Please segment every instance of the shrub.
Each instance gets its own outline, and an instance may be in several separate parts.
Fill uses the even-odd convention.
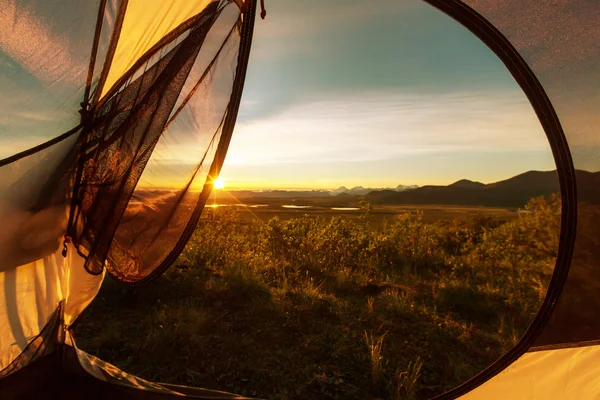
[[[105,286],[80,325],[82,347],[131,372],[146,378],[180,384],[201,385],[261,397],[288,399],[333,398],[418,398],[434,396],[470,378],[504,353],[521,337],[541,303],[556,259],[560,218],[560,199],[556,197],[532,199],[517,217],[507,220],[477,216],[466,220],[426,222],[422,213],[398,215],[391,223],[376,226],[371,219],[373,208],[363,199],[361,203],[362,219],[300,217],[287,220],[274,218],[265,223],[241,223],[235,210],[217,209],[205,216],[174,268],[153,285],[127,290],[123,296],[114,284]],[[154,356],[168,353],[168,366],[153,362]],[[151,352],[141,351],[141,347],[155,349]]]

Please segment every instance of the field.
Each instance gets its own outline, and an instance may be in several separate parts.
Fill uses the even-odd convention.
[[[469,379],[504,353],[521,337],[541,303],[553,268],[558,243],[560,199],[532,199],[524,212],[476,207],[412,206],[372,206],[363,200],[356,211],[337,211],[315,203],[311,209],[281,209],[282,203],[272,202],[264,207],[216,207],[207,211],[197,231],[175,266],[157,281],[139,288],[127,288],[109,280],[74,330],[80,347],[129,372],[150,380],[218,389],[256,397],[278,399],[394,399],[426,398],[445,391]]]
[[[371,214],[371,222],[377,225],[382,224],[384,220],[393,221],[398,215],[422,213],[423,221],[432,222],[442,220],[463,220],[472,218],[476,216],[497,218],[506,220],[516,217],[517,211],[504,208],[458,206],[414,205],[380,205],[373,207]],[[307,216],[312,217],[321,217],[329,218],[337,216],[354,221],[360,220],[361,212],[359,206],[341,207],[315,206],[294,206],[298,207],[311,207],[309,208],[285,208],[281,205],[266,201],[265,203],[259,205],[245,206],[217,205],[219,209],[236,207],[239,222],[267,222],[272,218],[277,217],[281,220],[285,220]],[[331,208],[347,208],[347,210],[335,209]]]

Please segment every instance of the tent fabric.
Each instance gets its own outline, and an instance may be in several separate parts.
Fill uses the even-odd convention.
[[[53,353],[57,350],[57,332],[62,331],[61,322],[61,318],[63,303],[61,302],[52,315],[50,315],[45,325],[39,334],[31,339],[27,343],[23,348],[18,348],[19,352],[17,356],[12,359],[0,372],[0,379],[4,378],[13,374],[28,366],[32,363],[40,359]]]
[[[84,261],[71,247],[66,258],[62,256],[62,249],[40,260],[0,273],[0,375],[5,374],[8,367],[37,337],[57,314],[57,309],[61,308],[59,316],[65,329],[69,327],[97,294],[101,286],[104,274],[95,276],[87,273],[83,267]],[[10,371],[18,369],[13,366]],[[18,364],[23,367],[23,361]]]
[[[600,66],[600,53],[596,44],[600,38],[600,10],[598,2],[588,0],[576,2],[570,0],[527,2],[512,0],[497,2],[486,0],[446,1],[426,0],[464,25],[488,45],[505,64],[530,100],[547,134],[555,159],[560,182],[562,203],[561,236],[556,267],[541,309],[525,335],[515,347],[494,364],[473,379],[438,398],[454,398],[470,391],[488,380],[507,367],[533,346],[557,349],[597,340],[600,336],[599,319],[596,314],[598,307],[597,239],[599,188],[597,177],[588,171],[598,171],[598,143],[597,120],[598,88],[597,71]],[[575,175],[574,169],[585,170]]]
[[[208,2],[201,13],[170,31],[175,34],[159,48],[152,47],[153,53],[143,57],[120,80],[122,86],[107,100],[102,100],[79,140],[81,158],[76,167],[73,205],[68,229],[80,253],[87,259],[86,268],[91,274],[99,273],[105,266],[115,279],[133,283],[141,281],[157,271],[163,271],[173,262],[197,223],[200,213],[224,159],[224,154],[216,159],[214,154],[223,153],[233,131],[248,54],[240,54],[238,49],[247,47],[240,38],[243,32],[241,15],[235,2]],[[160,192],[162,183],[145,178],[157,168],[174,167],[168,163],[180,159],[182,155],[169,154],[168,149],[192,138],[198,143],[194,153],[188,153],[188,163],[178,166],[179,186],[167,193]]]
[[[224,161],[237,117],[251,43],[257,1],[212,0],[148,2],[140,0],[3,0],[0,9],[0,88],[11,95],[0,97],[0,121],[5,131],[0,140],[0,188],[0,217],[5,227],[0,233],[0,372],[0,389],[9,396],[162,398],[239,398],[234,395],[151,383],[131,376],[77,349],[67,330],[98,292],[105,273],[128,284],[140,284],[155,278],[173,263],[192,233]],[[600,100],[600,47],[600,3],[593,0],[545,0],[528,3],[520,0],[424,0],[450,15],[485,42],[503,61],[530,100],[548,137],[557,164],[563,202],[561,236],[557,265],[545,301],[525,337],[502,358],[472,380],[438,398],[562,398],[591,398],[599,396],[595,365],[600,337],[598,251],[600,184],[595,175],[574,170],[597,171],[600,145],[598,104]],[[167,175],[178,187],[173,191],[165,191],[159,177]],[[28,384],[33,379],[41,385],[37,389]],[[19,154],[3,154],[8,147]]]
[[[462,400],[476,400],[480,399],[495,400],[513,399],[518,400],[540,399],[557,400],[596,399],[600,398],[600,382],[597,378],[600,373],[600,365],[597,361],[600,357],[600,345],[532,352],[525,354],[514,363],[488,382],[460,398]]]
[[[149,2],[132,0],[66,1],[23,1],[3,0],[0,9],[0,83],[5,94],[0,101],[1,122],[8,133],[3,138],[17,154],[2,154],[0,161],[0,217],[6,225],[0,235],[0,378],[1,395],[55,398],[57,394],[80,399],[83,390],[97,388],[93,396],[147,398],[241,398],[215,391],[152,384],[126,374],[76,349],[68,334],[70,326],[96,295],[107,272],[117,279],[134,283],[163,272],[174,260],[193,231],[224,160],[237,115],[249,55],[254,19],[255,3],[224,0]],[[171,199],[161,193],[161,183],[152,180],[153,171],[170,166],[171,149],[179,142],[190,146],[187,163],[175,173],[181,178]],[[44,385],[27,385],[32,378]]]
[[[73,0],[3,0],[0,9],[0,89],[4,95],[0,97],[0,125],[4,128],[0,143],[0,159],[42,143],[74,128],[80,121],[79,109],[84,96],[90,57],[90,46],[93,40],[100,0],[81,1]]]
[[[55,344],[55,351],[48,352],[29,364],[26,369],[17,371],[9,375],[2,380],[0,385],[3,399],[22,399],[26,398],[45,399],[154,399],[159,400],[180,399],[184,398],[206,400],[242,400],[247,398],[242,396],[213,390],[152,383],[125,373],[111,365],[100,360],[80,350],[75,346],[72,337],[67,335],[65,343]]]
[[[215,17],[214,11],[207,13],[197,26],[191,29],[187,37],[101,107],[89,133],[81,145],[82,157],[77,168],[76,187],[77,197],[74,201],[80,208],[73,218],[74,224],[85,218],[82,231],[72,233],[75,242],[88,259],[86,267],[91,273],[99,273],[103,268],[111,249],[115,233],[139,179],[162,133],[209,28]],[[117,268],[129,268],[129,263],[112,263]]]
[[[78,363],[85,372],[90,375],[101,381],[120,386],[127,389],[133,389],[153,392],[159,394],[171,397],[177,397],[186,396],[194,398],[227,399],[247,399],[244,397],[219,391],[203,389],[198,389],[175,385],[153,383],[139,378],[124,372],[110,364],[77,348],[72,337],[69,336],[67,342],[71,348],[67,350],[76,355]]]
[[[595,171],[599,168],[598,157],[600,145],[598,104],[600,100],[600,81],[597,76],[600,65],[600,48],[596,45],[600,40],[600,3],[594,0],[572,1],[567,0],[526,2],[515,0],[498,2],[485,0],[468,0],[464,2],[472,7],[502,32],[525,59],[545,90],[559,118],[567,140],[575,169]],[[577,179],[577,188],[579,225],[576,234],[576,243],[569,274],[559,302],[549,323],[536,341],[536,345],[563,344],[600,339],[600,320],[594,310],[600,309],[598,290],[600,286],[600,275],[597,270],[598,248],[596,244],[599,222],[598,205],[600,198],[597,181],[590,179]]]
[[[129,374],[77,348],[75,341],[64,319],[69,308],[62,300],[51,316],[40,334],[30,341],[21,354],[0,372],[0,388],[3,399],[21,399],[25,398],[48,399],[64,398],[73,399],[137,398],[144,399],[170,399],[174,398],[211,399],[246,399],[246,397],[219,391],[164,384],[152,383]],[[33,380],[36,384],[32,385]]]
[[[189,2],[177,0],[154,2],[139,0],[125,1],[122,26],[117,44],[107,77],[100,97],[105,94],[115,83],[121,77],[132,67],[137,60],[167,34],[190,18],[202,12],[211,2],[210,0],[194,1]]]
[[[55,252],[66,227],[70,198],[69,181],[54,172],[67,169],[72,165],[76,130],[72,135],[48,148],[0,167],[0,217],[4,224],[4,229],[0,233],[0,272],[8,270],[37,261]]]
[[[87,62],[78,63],[81,72],[74,96],[81,102],[81,112],[73,112],[81,121],[72,121],[71,131],[54,131],[57,138],[28,152],[0,161],[0,184],[2,188],[0,211],[4,215],[35,215],[40,218],[54,218],[54,227],[72,240],[79,254],[86,259],[85,269],[92,274],[101,274],[105,267],[114,278],[129,282],[137,282],[166,269],[174,260],[193,231],[223,161],[236,119],[249,51],[253,16],[244,20],[237,2],[221,1],[155,3],[155,8],[142,6],[144,2],[102,2],[81,9],[74,5],[68,14],[94,14],[97,25],[91,22],[86,41]],[[27,7],[13,6],[11,16],[24,8],[39,19],[15,24],[14,30],[28,31],[41,24],[42,17],[55,18],[43,5],[28,3]],[[172,198],[160,194],[161,184],[150,176],[160,168],[175,168],[179,179]],[[12,63],[43,65],[50,62],[40,57],[20,57],[15,49]],[[172,162],[182,157],[171,150],[179,143],[184,143],[188,150],[185,164],[173,166]],[[0,242],[0,249],[12,256],[14,236]],[[24,44],[11,35],[1,44],[9,50]],[[50,90],[71,78],[69,68],[58,72],[70,75],[48,83]],[[43,248],[40,252],[26,251],[29,261],[41,258],[52,250]],[[111,81],[115,68],[121,74],[110,89],[103,91]],[[165,17],[159,22],[145,14],[145,10]],[[3,270],[25,263],[16,258],[17,264],[4,263]],[[120,44],[121,40],[138,40],[138,45]],[[10,123],[7,128],[19,130],[18,124]],[[69,208],[65,219],[60,207]],[[101,72],[95,70],[103,59]],[[7,106],[9,114],[14,105]]]
[[[162,269],[172,261],[165,262],[165,258],[174,258],[170,254],[188,227],[196,225],[199,205],[203,206],[212,187],[212,179],[217,175],[213,172],[209,174],[210,168],[223,161],[215,159],[219,142],[230,136],[227,120],[233,115],[228,112],[234,81],[231,71],[236,71],[237,57],[235,50],[241,44],[236,32],[239,27],[237,7],[223,10],[215,24],[222,23],[223,28],[207,36],[208,43],[222,43],[218,46],[203,46],[194,63],[162,133],[133,193],[134,203],[129,203],[116,232],[110,257],[116,260],[108,265],[111,274],[125,281],[144,278],[154,271]],[[162,182],[153,180],[158,176],[169,176],[169,184],[177,186],[177,190],[164,193],[159,190]],[[140,210],[139,205],[142,200],[147,202],[152,201],[153,209]],[[187,165],[180,162],[183,157],[190,159]],[[119,270],[114,270],[113,265],[119,265]],[[128,252],[122,251],[125,243]]]

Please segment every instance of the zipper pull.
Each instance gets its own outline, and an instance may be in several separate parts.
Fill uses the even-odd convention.
[[[266,16],[266,11],[265,7],[264,0],[260,0],[261,14],[260,13],[261,19],[263,19],[264,20]]]
[[[67,254],[68,246],[66,245],[71,242],[71,238],[67,235],[64,235],[63,245],[62,256],[66,258]]]

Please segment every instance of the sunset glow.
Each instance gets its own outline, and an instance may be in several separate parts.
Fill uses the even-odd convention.
[[[490,183],[530,170],[553,170],[555,166],[545,134],[527,98],[499,59],[471,33],[446,15],[420,1],[345,2],[343,7],[332,3],[312,1],[315,7],[289,0],[272,3],[268,20],[256,25],[254,42],[238,120],[222,172],[228,177],[228,188],[253,189],[333,189],[341,186],[392,187],[399,185],[445,185],[464,178]]]
[[[225,184],[223,179],[222,178],[218,178],[214,180],[213,187],[216,189],[223,189],[225,188]]]
[[[464,178],[489,183],[530,170],[553,170],[555,165],[545,134],[527,98],[500,60],[475,36],[449,17],[419,0],[386,0],[333,2],[281,0],[269,5],[269,18],[257,23],[239,114],[221,174],[227,177],[227,189],[334,189],[341,186],[392,187],[399,185],[445,185]],[[175,188],[185,186],[192,179],[190,188],[197,192],[204,187],[212,160],[211,138],[221,117],[213,112],[220,107],[206,103],[206,108],[194,113],[186,109],[160,140],[139,182],[140,187]],[[9,121],[15,134],[1,139],[0,158],[46,141],[41,132],[65,132],[76,123],[56,111],[60,106],[40,97],[40,105],[32,105],[33,95],[20,95],[16,86],[11,94],[0,99],[0,105],[18,110],[0,118],[0,131]],[[217,101],[231,90],[216,85],[197,101]],[[208,149],[208,156],[194,173],[200,157]],[[13,85],[7,74],[0,87]],[[224,181],[220,179],[213,188],[223,190]],[[595,115],[596,106],[589,105],[590,115]],[[597,125],[590,116],[589,130]],[[23,116],[22,109],[37,109]],[[586,149],[588,143],[574,143]]]
[[[376,7],[368,2],[349,2],[342,6],[311,0],[316,7],[301,6],[293,0],[283,0],[270,5],[269,18],[256,25],[254,42],[237,122],[221,174],[227,177],[227,190],[303,189],[332,190],[341,186],[382,188],[403,185],[446,185],[462,179],[491,183],[531,170],[553,170],[555,166],[545,134],[527,98],[500,60],[478,39],[449,17],[420,1],[376,0]],[[201,134],[197,142],[169,140],[159,144],[161,159],[151,166],[142,183],[164,187],[185,184],[209,136]],[[207,162],[191,186],[195,190],[201,190],[209,166]],[[190,129],[186,124],[177,128]],[[193,128],[202,129],[199,122]]]

